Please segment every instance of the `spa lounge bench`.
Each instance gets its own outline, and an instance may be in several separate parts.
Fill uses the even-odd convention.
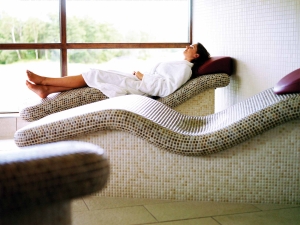
[[[296,94],[276,95],[271,88],[260,93],[221,112],[206,116],[196,117],[183,115],[173,110],[169,107],[157,101],[147,97],[135,95],[123,96],[102,101],[67,110],[50,115],[28,125],[15,133],[15,142],[20,147],[69,139],[76,136],[83,135],[103,130],[119,130],[128,132],[145,140],[163,150],[182,155],[189,156],[196,156],[212,154],[229,148],[257,135],[262,133],[267,130],[280,124],[300,117],[300,95]]]
[[[233,70],[233,62],[232,58],[224,56],[213,57],[205,62],[193,75],[193,79],[190,80],[175,92],[163,98],[154,98],[158,101],[161,102],[167,106],[173,108],[204,92],[204,91],[227,86],[230,81],[230,76]],[[95,88],[85,87],[54,94],[42,100],[30,100],[24,103],[24,106],[20,112],[20,116],[25,120],[30,122],[37,120],[53,113],[83,105],[107,99],[109,98]]]
[[[1,149],[0,156],[0,225],[16,225],[20,224],[25,225],[64,225],[71,224],[71,200],[91,194],[102,189],[105,185],[107,181],[109,173],[109,165],[102,148],[93,144],[75,141],[66,141],[41,145],[37,145],[8,151]]]
[[[94,103],[54,114],[32,123],[16,132],[14,141],[20,146],[25,146],[67,139],[91,142],[105,148],[111,167],[111,174],[107,187],[97,194],[102,196],[207,201],[256,203],[291,204],[300,204],[299,159],[300,93],[285,93],[286,82],[279,82],[274,89],[270,88],[221,112],[203,117],[185,116],[154,100],[143,96],[126,96]]]

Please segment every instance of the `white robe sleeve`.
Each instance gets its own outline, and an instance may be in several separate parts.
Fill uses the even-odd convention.
[[[189,80],[192,74],[191,68],[193,64],[189,62],[184,60],[185,61],[172,62],[164,63],[160,63],[154,68],[152,72],[144,75],[139,87],[138,90],[146,94],[153,96],[165,97],[172,93],[180,87]]]

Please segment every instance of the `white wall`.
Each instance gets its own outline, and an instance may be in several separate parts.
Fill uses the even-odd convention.
[[[193,28],[194,32],[193,37],[194,42],[200,42],[206,46],[212,56],[219,56],[224,55],[233,57],[236,61],[236,71],[232,78],[230,85],[216,91],[216,111],[220,111],[261,91],[274,86],[278,80],[294,70],[300,68],[300,0],[245,0],[193,0]]]

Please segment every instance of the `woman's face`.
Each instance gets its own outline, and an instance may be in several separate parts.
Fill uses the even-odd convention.
[[[199,55],[197,53],[197,44],[192,44],[194,45],[186,46],[186,48],[183,53],[184,53],[185,57],[191,59],[197,58]]]

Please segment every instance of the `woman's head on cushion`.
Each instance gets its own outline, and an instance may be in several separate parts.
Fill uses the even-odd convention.
[[[185,57],[185,60],[189,61],[195,64],[202,63],[206,61],[206,60],[210,58],[210,54],[209,53],[204,46],[200,43],[198,43],[188,46],[186,46],[186,48],[183,53]]]
[[[193,64],[194,62],[193,71],[195,71],[206,61],[210,58],[210,54],[207,50],[202,44],[198,42],[196,45],[197,47],[197,54],[200,56],[191,61]]]

